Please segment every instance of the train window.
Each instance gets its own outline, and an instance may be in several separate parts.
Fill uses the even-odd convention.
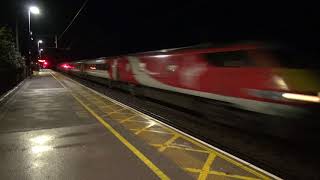
[[[87,65],[87,69],[90,70],[96,70],[96,65],[94,64],[89,64],[91,65]]]
[[[75,66],[76,69],[80,69],[81,68],[81,64],[77,63]]]
[[[95,70],[108,70],[109,68],[109,64],[87,64],[86,67],[86,69]]]
[[[234,51],[230,52],[223,52],[211,53],[205,54],[205,58],[208,60],[209,64],[222,67],[240,67],[253,66],[253,63],[249,57],[248,52],[246,51]]]
[[[109,65],[107,64],[97,64],[96,66],[97,70],[108,70],[109,69]]]

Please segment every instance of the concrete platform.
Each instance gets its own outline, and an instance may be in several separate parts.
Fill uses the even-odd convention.
[[[11,96],[9,100],[0,107],[0,179],[160,179],[279,179],[279,178],[237,158],[197,140],[177,130],[111,99],[93,91],[66,77],[59,73],[48,70],[43,72],[37,77],[28,80]]]

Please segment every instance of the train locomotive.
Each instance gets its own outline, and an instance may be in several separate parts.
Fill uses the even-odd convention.
[[[314,128],[317,121],[320,100],[320,75],[318,70],[299,66],[297,62],[276,49],[255,43],[256,44],[239,44],[226,46],[201,48],[193,47],[163,50],[119,56],[93,59],[62,63],[57,66],[60,71],[104,84],[110,87],[117,87],[125,90],[135,95],[151,98],[203,114],[217,122],[224,124],[280,136],[285,136],[296,131],[292,129],[305,127]]]

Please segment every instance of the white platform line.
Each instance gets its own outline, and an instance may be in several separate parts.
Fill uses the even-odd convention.
[[[6,95],[1,96],[0,101],[1,102],[2,101],[8,96],[13,93],[16,89],[20,87],[25,80],[22,81],[12,89],[5,94]]]

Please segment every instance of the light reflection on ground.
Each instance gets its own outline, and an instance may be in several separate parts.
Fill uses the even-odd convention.
[[[32,153],[36,154],[52,150],[54,148],[51,146],[44,145],[40,145],[38,146],[33,146],[31,149]]]
[[[44,135],[40,135],[42,136],[38,136],[30,139],[31,142],[38,144],[44,144],[49,141],[53,139],[53,137],[52,136]]]
[[[45,135],[41,135],[30,139],[30,141],[34,144],[36,145],[32,145],[31,152],[35,154],[38,154],[44,152],[49,151],[53,149],[53,147],[48,145],[44,145],[53,139],[53,136]]]

